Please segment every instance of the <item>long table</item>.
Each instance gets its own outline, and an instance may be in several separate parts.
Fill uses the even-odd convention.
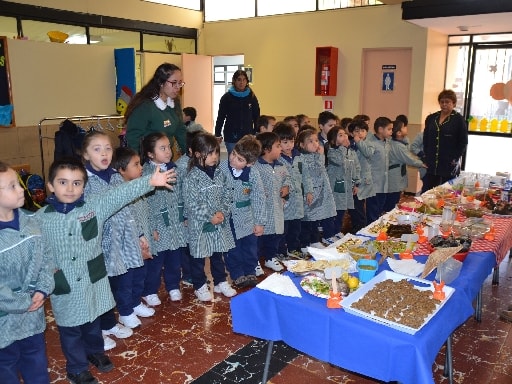
[[[470,252],[463,264],[460,275],[449,285],[456,289],[448,301],[434,317],[417,334],[411,335],[351,314],[346,313],[343,309],[327,309],[325,300],[310,295],[302,291],[302,298],[287,297],[256,288],[234,297],[231,301],[233,331],[271,341],[281,341],[306,354],[341,367],[379,380],[418,384],[425,383],[433,383],[432,366],[439,351],[445,341],[450,341],[450,335],[474,313],[472,302],[478,296],[484,281],[496,265],[496,255],[491,252]],[[287,272],[298,288],[301,278]],[[386,263],[382,263],[378,272],[388,268]],[[419,256],[418,260],[424,263],[427,256]],[[435,271],[426,278],[433,281]]]

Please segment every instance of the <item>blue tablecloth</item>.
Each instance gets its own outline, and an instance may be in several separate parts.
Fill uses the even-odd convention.
[[[282,341],[294,348],[316,358],[379,380],[407,383],[433,383],[432,365],[441,347],[451,333],[474,313],[472,302],[481,288],[483,281],[491,272],[496,260],[494,253],[478,252],[469,254],[464,262],[459,277],[449,285],[456,289],[452,296],[436,315],[414,336],[345,312],[341,309],[327,309],[325,300],[310,295],[301,290],[302,298],[286,297],[256,288],[234,297],[231,301],[232,323],[235,332],[273,341]],[[298,287],[301,278],[288,273]],[[383,263],[378,272],[387,268],[387,263]],[[436,276],[434,272],[426,278],[431,280]],[[424,263],[427,256],[416,258]]]

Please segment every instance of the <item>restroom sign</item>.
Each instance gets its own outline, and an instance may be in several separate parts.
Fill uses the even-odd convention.
[[[333,101],[331,100],[324,100],[324,110],[327,111],[332,111],[333,109]]]
[[[394,72],[383,72],[382,83],[382,91],[393,91],[394,87]]]

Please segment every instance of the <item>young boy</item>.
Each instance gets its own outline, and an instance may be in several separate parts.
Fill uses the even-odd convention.
[[[388,188],[389,159],[390,143],[393,125],[391,120],[386,117],[378,117],[374,123],[374,128],[375,134],[370,136],[365,140],[361,140],[358,136],[354,136],[357,147],[369,162],[371,167],[375,196],[367,198],[366,203],[367,216],[368,222],[372,222],[378,219],[385,210]]]
[[[266,201],[263,183],[258,172],[253,166],[261,152],[261,147],[258,141],[251,135],[246,135],[239,140],[227,160],[221,161],[219,168],[225,174],[226,188],[233,190],[233,202],[231,206],[231,216],[229,221],[235,242],[235,248],[229,250],[225,257],[226,266],[234,283],[237,288],[256,285],[258,281],[255,275],[255,270],[258,265],[258,237],[263,234],[266,221]]]
[[[40,227],[33,216],[20,209],[24,204],[24,190],[19,184],[17,172],[0,161],[0,330],[0,382],[5,383],[19,383],[19,374],[25,383],[45,384],[50,383],[44,334],[46,324],[43,303],[54,288],[53,271],[53,261],[50,253],[43,242]]]
[[[276,258],[277,253],[281,236],[284,232],[284,213],[283,209],[284,203],[289,197],[290,177],[286,167],[278,160],[281,154],[281,144],[278,135],[272,132],[257,134],[257,138],[260,143],[262,148],[261,155],[254,166],[260,173],[264,186],[266,198],[266,211],[267,217],[263,235],[258,240],[258,246],[265,259],[265,266],[277,272],[281,271],[283,267]],[[256,270],[256,276],[264,274],[259,265]]]
[[[55,289],[51,297],[52,308],[59,332],[62,350],[66,358],[67,379],[73,383],[98,383],[89,370],[89,363],[94,364],[102,373],[113,370],[113,364],[104,352],[104,343],[100,326],[100,315],[112,309],[115,303],[110,288],[101,246],[102,234],[101,229],[105,220],[125,205],[142,195],[152,190],[154,186],[164,186],[171,188],[167,183],[175,180],[175,171],[158,172],[121,185],[91,199],[86,203],[82,197],[87,178],[87,173],[82,163],[75,159],[62,158],[50,166],[47,187],[54,194],[48,198],[49,205],[39,210],[35,215],[41,226],[44,240],[52,245],[51,254],[55,261]]]
[[[289,124],[293,129],[296,135],[298,134],[300,127],[307,124],[300,125],[299,120],[300,119],[296,116],[286,116],[283,120],[283,122]]]
[[[188,132],[192,132],[199,131],[206,132],[202,126],[201,124],[195,122],[195,120],[197,116],[197,112],[195,108],[193,107],[186,107],[184,108],[183,109],[183,120],[185,124],[187,131]]]
[[[290,176],[290,183],[289,198],[284,207],[284,235],[281,239],[279,253],[294,258],[303,258],[304,256],[301,250],[300,234],[301,232],[301,223],[304,216],[304,196],[306,196],[306,202],[309,206],[313,199],[313,188],[311,178],[308,172],[302,165],[302,156],[300,151],[295,148],[295,131],[291,125],[284,123],[279,123],[275,126],[274,131],[278,136],[281,142],[281,154],[279,161],[285,165]]]
[[[268,132],[272,132],[274,128],[276,121],[275,117],[272,116],[262,115],[258,118],[257,123],[258,131],[259,133]]]
[[[318,123],[320,132],[318,134],[318,139],[322,146],[325,146],[328,142],[327,134],[336,124],[338,117],[329,111],[324,111],[319,114],[318,119]]]

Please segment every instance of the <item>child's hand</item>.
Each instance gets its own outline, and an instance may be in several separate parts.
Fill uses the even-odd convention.
[[[173,169],[162,172],[160,170],[157,166],[155,170],[150,179],[150,185],[155,187],[158,186],[165,187],[172,190],[173,186],[169,183],[176,183],[176,178],[177,176],[176,171],[173,167]]]
[[[317,150],[317,153],[322,154],[324,154],[324,146],[321,144],[320,144]]]
[[[280,195],[282,199],[283,198],[287,196],[288,194],[289,196],[289,186],[283,186],[280,191]]]
[[[224,220],[224,216],[222,212],[216,212],[213,216],[210,221],[213,225],[216,225],[222,223]]]
[[[356,143],[359,143],[357,142],[361,141],[361,137],[357,134],[354,134],[353,138]]]
[[[34,311],[35,311],[41,307],[44,303],[45,298],[43,294],[40,292],[36,292],[32,297],[32,303],[30,307],[28,309],[29,312]]]
[[[264,230],[264,226],[259,225],[255,225],[253,229],[253,232],[255,236],[259,236],[263,235]]]
[[[154,230],[156,231],[153,231],[153,238],[155,241],[159,241],[159,235],[158,231]]]
[[[356,195],[358,191],[358,187],[356,187],[354,186],[352,191],[353,195]]]
[[[308,206],[312,204],[313,200],[313,192],[312,194],[311,192],[306,194],[306,203]]]

